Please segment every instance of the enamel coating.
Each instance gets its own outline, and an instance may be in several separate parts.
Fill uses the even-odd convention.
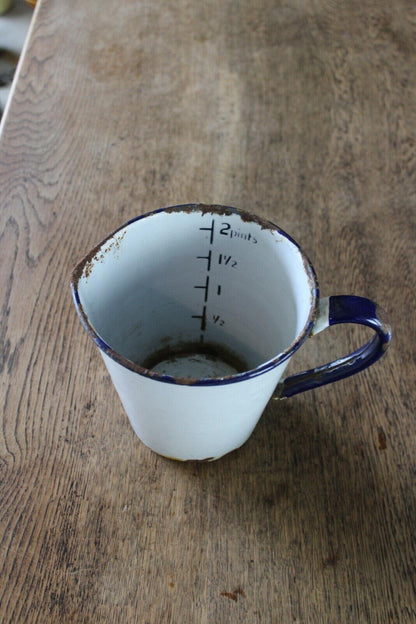
[[[336,322],[354,322],[354,310],[346,309],[339,298],[320,299],[314,268],[295,241],[275,225],[248,213],[224,206],[186,205],[157,210],[129,221],[96,246],[73,270],[71,285],[76,309],[84,326],[97,345],[134,430],[144,443],[161,455],[182,460],[213,460],[242,445],[249,437],[276,388],[278,396],[288,396],[357,372],[376,360],[374,347],[363,347],[364,351],[327,366],[325,372],[318,368],[281,381],[290,358],[309,336]],[[375,328],[374,304],[368,302],[367,308],[359,308],[381,337],[386,331]],[[246,363],[235,368],[219,363],[223,353],[233,354],[233,361]],[[147,364],[163,353],[160,366]],[[194,370],[208,371],[201,378]],[[179,363],[177,353],[186,354]],[[385,338],[383,352],[391,339]]]

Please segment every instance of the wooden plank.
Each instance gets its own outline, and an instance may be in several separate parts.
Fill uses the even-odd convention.
[[[95,2],[40,0],[0,141],[1,419],[0,440],[0,613],[2,622],[126,622],[155,623],[273,622],[410,623],[416,621],[415,504],[415,241],[416,15],[413,3],[395,0],[388,5],[371,1],[223,2]],[[154,455],[135,437],[97,353],[77,320],[69,292],[69,271],[91,246],[126,220],[153,208],[192,201],[231,204],[274,220],[301,243],[317,270],[323,294],[353,293],[371,297],[389,310],[395,330],[394,343],[385,359],[357,377],[281,402],[271,402],[247,445],[213,464],[179,464]],[[348,352],[365,334],[337,327],[309,341],[290,366],[293,372]]]

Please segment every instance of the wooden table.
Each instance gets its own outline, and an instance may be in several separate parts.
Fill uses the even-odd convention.
[[[41,0],[38,4],[11,103],[3,122],[0,150],[1,399],[0,620],[5,623],[83,623],[196,624],[363,623],[400,624],[416,622],[416,356],[415,345],[416,317],[416,10],[413,2],[282,0],[120,2]],[[322,295],[352,293],[370,297],[388,309],[396,334],[387,357],[356,377],[269,405],[249,442],[214,464],[178,463],[154,455],[134,435],[93,343],[81,327],[71,300],[68,277],[73,266],[103,236],[133,216],[163,206],[197,201],[233,205],[269,218],[291,233],[305,249],[319,274]],[[362,332],[337,327],[311,340],[290,365],[293,372],[346,353],[362,339]]]

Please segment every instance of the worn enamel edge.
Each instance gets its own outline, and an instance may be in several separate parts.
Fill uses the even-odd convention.
[[[317,314],[315,323],[310,335],[313,336],[319,333],[328,327],[329,327],[329,297],[324,297],[319,300]]]

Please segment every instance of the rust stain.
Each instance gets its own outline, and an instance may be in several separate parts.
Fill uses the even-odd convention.
[[[143,362],[136,362],[140,366],[150,371],[163,361],[168,360],[172,363],[183,357],[189,357],[199,355],[204,355],[213,362],[218,361],[225,362],[236,370],[235,374],[244,372],[249,370],[249,366],[243,358],[229,349],[217,343],[209,342],[202,343],[198,342],[184,342],[171,346],[166,346],[147,357]],[[193,380],[189,377],[189,383],[191,384]],[[229,377],[235,376],[231,374]]]
[[[244,223],[254,223],[260,226],[261,229],[267,229],[272,231],[279,230],[277,226],[271,222],[263,218],[244,210],[238,209],[228,206],[213,204],[188,204],[169,207],[164,209],[164,213],[184,213],[189,214],[199,212],[203,215],[208,214],[215,214],[219,216],[238,216]]]
[[[220,593],[220,595],[228,598],[233,601],[237,602],[239,596],[246,598],[246,595],[243,589],[239,586],[231,592],[224,591]]]
[[[120,249],[120,245],[126,234],[127,230],[113,233],[91,250],[77,266],[73,270],[71,278],[71,283],[76,285],[81,277],[89,278],[96,262],[102,262],[104,259],[106,254],[113,250],[117,251]],[[105,249],[103,249],[104,245],[113,238],[113,239]]]
[[[382,427],[378,427],[378,448],[381,452],[382,451],[386,450],[387,446],[387,440],[386,435]]]
[[[221,596],[224,596],[234,601],[237,601],[237,596],[235,593],[231,592],[225,592],[225,591],[220,593]]]

